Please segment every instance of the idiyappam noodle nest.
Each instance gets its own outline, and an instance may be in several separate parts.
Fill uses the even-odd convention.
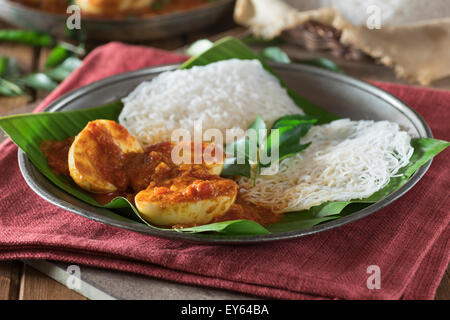
[[[313,142],[306,150],[282,162],[278,173],[274,175],[259,176],[254,184],[253,179],[239,178],[240,192],[244,198],[253,203],[270,207],[275,212],[288,212],[305,210],[329,201],[346,201],[354,199],[362,199],[370,196],[388,184],[391,177],[395,176],[401,168],[407,165],[413,152],[410,142],[410,136],[405,132],[400,130],[399,124],[386,121],[352,121],[348,119],[342,119],[323,125],[312,127],[301,143]]]

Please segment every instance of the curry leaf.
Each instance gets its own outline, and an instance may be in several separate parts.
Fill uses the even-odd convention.
[[[51,51],[45,65],[47,67],[54,67],[61,63],[71,55],[71,52],[66,48],[60,45],[58,45]]]
[[[237,158],[239,156],[241,160],[242,159],[249,160],[250,158],[250,142],[248,138],[246,137],[242,137],[226,145],[226,153],[233,156]]]
[[[22,73],[22,71],[19,65],[15,59],[13,58],[3,56],[1,57],[0,58],[0,76],[6,79],[13,79],[19,77]]]
[[[24,89],[18,84],[11,80],[12,79],[20,76],[21,72],[20,68],[15,60],[15,59],[2,56],[0,59],[0,95],[12,97],[21,95],[25,93]]]
[[[296,63],[309,65],[325,69],[339,73],[344,73],[342,69],[333,61],[323,57],[308,59],[295,59],[294,62]],[[265,49],[259,54],[265,59],[266,59],[281,63],[290,63],[292,62],[288,55],[284,51],[278,47],[269,47]]]
[[[264,59],[268,59],[276,62],[283,63],[290,63],[291,61],[287,54],[279,48],[277,47],[268,47],[263,50],[260,54]]]
[[[226,158],[225,160],[223,169],[221,175],[226,177],[229,176],[242,176],[250,178],[251,176],[251,166],[246,158],[244,163],[238,163],[238,158],[232,157],[234,158]]]
[[[225,164],[225,168],[226,176],[235,175],[250,177],[251,173],[251,168],[249,163],[256,163],[258,160],[258,149],[265,136],[267,131],[265,122],[261,117],[257,116],[256,120],[250,125],[247,131],[247,136],[238,139],[226,145],[226,150],[227,154],[231,154],[233,157],[229,159]],[[254,136],[254,139],[249,139],[250,134]],[[232,175],[231,172],[237,173]],[[257,145],[252,145],[254,143]]]
[[[264,139],[266,132],[267,129],[264,120],[259,116],[257,116],[256,120],[249,126],[248,130],[254,130],[256,134],[256,144],[259,148],[262,142],[262,139]]]
[[[301,124],[316,124],[318,121],[318,119],[314,117],[306,115],[300,115],[296,114],[294,115],[290,115],[284,116],[275,121],[272,127],[272,129],[278,129],[282,127],[293,127],[297,126]]]
[[[0,30],[0,42],[4,41],[9,42],[14,42],[32,45],[35,46],[41,46],[45,47],[50,46],[53,42],[52,37],[48,34],[39,33],[34,31],[22,30],[12,30],[9,29],[5,30]]]
[[[56,81],[60,82],[64,80],[76,69],[82,64],[81,60],[75,57],[68,57],[63,63],[59,65],[54,68],[46,70],[45,73],[47,76]]]
[[[26,91],[22,87],[28,87],[36,90],[51,91],[57,87],[58,83],[65,79],[77,68],[81,65],[82,61],[75,57],[66,57],[67,55],[71,55],[70,50],[65,49],[62,47],[56,47],[52,52],[46,64],[49,66],[57,65],[52,68],[47,68],[44,72],[33,73],[23,76],[18,64],[13,58],[3,57],[0,58],[0,75],[1,79],[0,84],[0,95],[9,96],[16,96],[26,94]],[[63,59],[62,63],[58,64],[58,63]]]
[[[0,76],[3,76],[8,66],[8,59],[9,58],[1,56],[3,57],[0,57]]]
[[[311,117],[299,115],[289,115],[276,120],[273,126],[272,131],[262,149],[263,154],[266,156],[267,161],[259,163],[263,167],[269,167],[276,161],[280,162],[287,158],[292,156],[302,151],[308,147],[311,143],[304,144],[300,144],[300,139],[307,134],[312,125],[317,122],[317,119]],[[278,149],[278,156],[274,155],[273,149]]]
[[[0,95],[8,96],[10,97],[23,95],[24,91],[21,87],[14,83],[0,77]]]
[[[344,73],[344,71],[334,62],[333,61],[326,58],[321,57],[319,58],[310,59],[302,60],[295,60],[294,62],[298,63],[303,64],[314,66],[332,71],[339,73]]]
[[[55,89],[58,85],[58,83],[52,80],[49,76],[44,73],[33,73],[35,74],[30,74],[20,78],[18,81],[21,84],[34,89],[36,90],[51,91]]]

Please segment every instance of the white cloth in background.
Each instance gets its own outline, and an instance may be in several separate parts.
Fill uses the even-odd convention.
[[[450,4],[448,0],[435,0],[431,1],[415,0],[267,0],[238,0],[235,9],[235,18],[237,22],[249,27],[255,35],[270,39],[280,35],[283,31],[297,26],[309,20],[317,21],[334,27],[342,31],[341,42],[356,47],[385,64],[394,68],[398,76],[426,85],[435,80],[450,76]],[[366,23],[373,11],[367,11],[369,6],[378,6],[380,14],[381,29],[369,29]]]

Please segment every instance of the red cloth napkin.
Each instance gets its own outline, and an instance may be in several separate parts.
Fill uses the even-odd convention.
[[[60,209],[42,200],[29,188],[20,174],[17,162],[17,147],[9,140],[0,147],[0,259],[48,259],[137,273],[179,282],[228,289],[267,297],[297,299],[432,299],[449,262],[450,179],[449,150],[438,156],[425,176],[409,193],[386,208],[368,217],[336,229],[297,239],[257,245],[237,246],[213,246],[161,239],[101,224]],[[184,61],[184,57],[155,49],[111,43],[96,50],[87,57],[80,68],[44,101],[39,110],[65,92],[113,74],[154,65]],[[409,103],[422,115],[431,126],[436,138],[450,140],[448,120],[450,116],[450,92],[422,89],[398,85],[380,83],[379,86]],[[381,288],[370,290],[367,286],[367,268],[372,265],[379,266],[381,273]]]

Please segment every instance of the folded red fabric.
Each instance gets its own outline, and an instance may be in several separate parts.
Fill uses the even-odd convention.
[[[388,207],[366,218],[326,232],[297,239],[257,245],[237,246],[213,246],[161,239],[105,225],[62,210],[40,199],[26,184],[20,173],[17,162],[17,147],[8,139],[0,149],[0,259],[48,259],[137,273],[180,282],[221,288],[273,298],[302,299],[432,299],[450,259],[449,240],[450,202],[449,198],[450,180],[449,150],[438,156],[423,179],[403,197]],[[75,88],[114,74],[150,66],[183,61],[183,56],[155,49],[112,43],[97,49],[88,56],[81,67],[44,101],[36,110],[40,110],[57,97]],[[436,138],[450,140],[448,121],[450,117],[450,92],[383,83],[376,84],[412,105],[429,123]],[[381,273],[380,289],[369,289],[367,283],[373,272],[370,266],[378,266]]]

